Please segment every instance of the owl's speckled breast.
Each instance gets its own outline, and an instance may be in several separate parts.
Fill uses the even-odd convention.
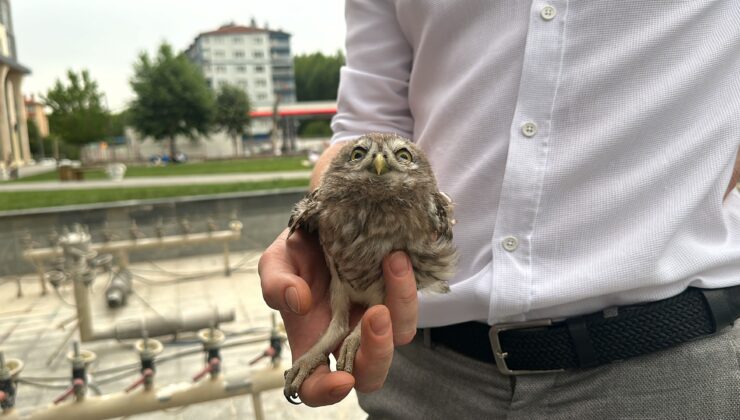
[[[324,208],[319,223],[319,234],[328,252],[333,258],[341,281],[348,283],[355,289],[364,290],[371,284],[382,278],[382,259],[394,250],[412,251],[410,245],[415,242],[425,242],[428,238],[414,238],[412,232],[431,232],[430,222],[426,218],[418,216],[428,214],[424,204],[430,201],[419,197],[415,199],[392,198],[380,201],[374,201],[365,199],[351,200],[344,199],[341,203],[324,202]]]

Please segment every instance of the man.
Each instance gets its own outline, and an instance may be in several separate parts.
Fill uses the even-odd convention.
[[[392,253],[384,263],[388,296],[386,305],[369,308],[362,317],[362,340],[354,376],[321,367],[305,381],[299,396],[309,405],[331,404],[342,399],[354,385],[363,408],[377,418],[617,418],[740,418],[740,327],[729,327],[740,314],[740,196],[730,185],[740,140],[740,19],[735,2],[716,0],[634,2],[553,0],[517,1],[347,0],[347,65],[342,71],[333,143],[316,166],[312,187],[342,141],[369,132],[394,132],[413,139],[428,154],[441,188],[456,201],[455,238],[461,258],[448,295],[414,297],[413,273],[403,253]],[[261,258],[260,269],[266,302],[283,314],[294,358],[309,348],[328,324],[327,273],[315,239],[304,233],[286,242],[284,232]],[[414,339],[414,327],[429,328]],[[397,347],[387,379],[393,345]],[[539,371],[530,375],[518,375],[521,370]]]

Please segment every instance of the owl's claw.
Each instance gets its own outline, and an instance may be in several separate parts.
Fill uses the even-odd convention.
[[[296,394],[285,394],[285,396],[288,402],[292,403],[290,404],[298,405],[302,404],[302,400],[301,402],[296,392]]]
[[[353,371],[353,365],[356,354],[360,344],[360,335],[354,333],[346,337],[340,349],[338,358],[337,359],[337,371],[344,371],[351,374]]]
[[[296,361],[290,369],[285,371],[285,375],[284,395],[289,402],[296,405],[302,403],[298,397],[298,392],[303,382],[313,371],[317,367],[322,364],[328,364],[328,360],[324,354],[312,355],[308,353]]]

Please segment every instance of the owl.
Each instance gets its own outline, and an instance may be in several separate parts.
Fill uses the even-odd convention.
[[[337,369],[352,373],[354,358],[360,343],[361,328],[359,324],[350,332],[349,311],[352,304],[368,306],[385,303],[385,287],[382,272],[382,260],[391,252],[401,250],[408,254],[415,273],[417,289],[443,293],[449,291],[447,280],[453,275],[456,253],[452,240],[452,200],[439,191],[430,165],[422,151],[409,141],[395,134],[366,134],[344,145],[323,173],[318,187],[295,205],[289,223],[289,236],[299,227],[308,232],[317,232],[331,277],[329,289],[332,315],[329,326],[318,342],[286,371],[284,394],[289,401],[295,402],[301,383],[320,364],[327,363],[329,353],[342,342],[337,359]]]

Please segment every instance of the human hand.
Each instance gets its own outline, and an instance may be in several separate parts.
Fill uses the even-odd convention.
[[[738,183],[740,180],[740,150],[736,157],[735,163],[732,174],[730,182],[723,197],[726,199],[728,195],[732,192],[732,190],[738,187]]]
[[[330,405],[341,401],[354,386],[359,392],[374,392],[382,387],[390,367],[394,346],[407,344],[415,337],[417,323],[418,307],[415,278],[409,259],[404,252],[395,252],[384,259],[383,266],[386,288],[386,305],[376,305],[366,310],[358,307],[353,309],[350,323],[362,322],[361,343],[355,358],[353,374],[342,372],[331,372],[326,365],[319,365],[303,383],[299,391],[300,400],[310,406]],[[258,266],[264,300],[271,308],[279,310],[284,322],[294,361],[298,359],[316,343],[327,328],[331,318],[329,289],[330,275],[317,237],[298,230],[289,238],[286,228],[262,255]]]

